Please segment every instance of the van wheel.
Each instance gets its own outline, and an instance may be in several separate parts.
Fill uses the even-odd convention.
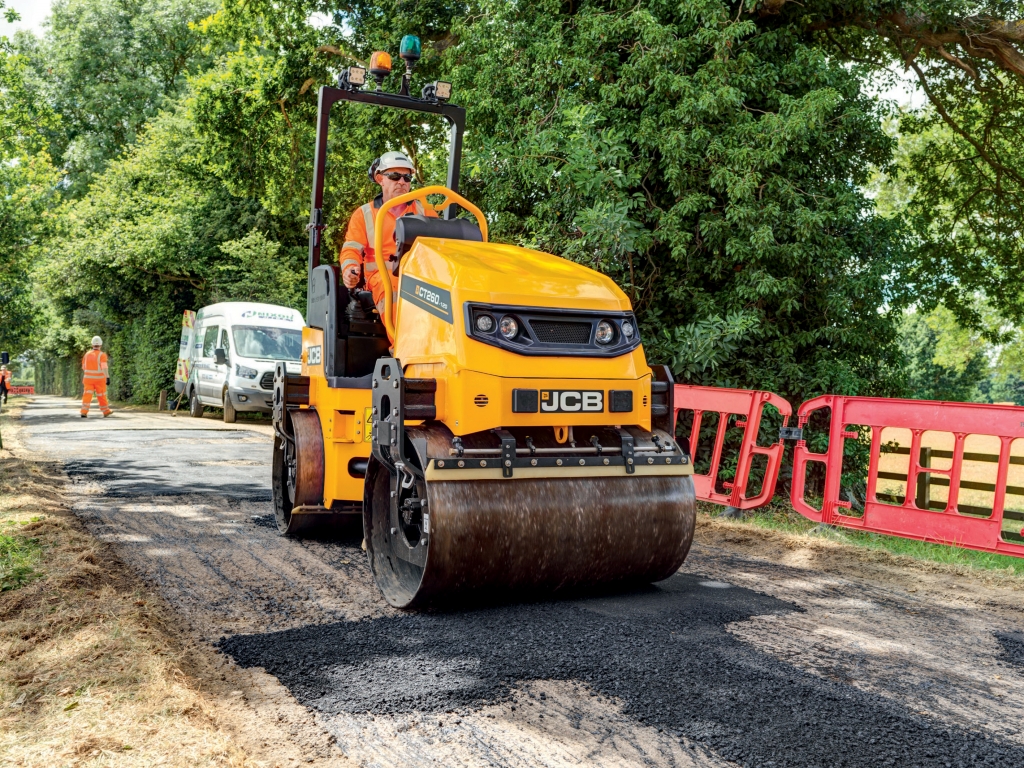
[[[197,392],[193,389],[190,396],[189,405],[189,415],[195,418],[202,418],[204,410],[203,406],[199,399]]]
[[[223,419],[225,423],[231,424],[236,422],[237,413],[233,404],[230,399],[229,392],[225,389],[223,393]]]

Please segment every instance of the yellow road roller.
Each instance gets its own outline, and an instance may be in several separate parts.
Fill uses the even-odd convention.
[[[674,438],[672,380],[666,367],[647,365],[638,327],[627,297],[607,276],[556,255],[488,241],[486,216],[457,192],[464,111],[447,101],[451,85],[432,82],[419,98],[408,95],[409,69],[398,94],[361,88],[366,75],[353,66],[335,87],[320,88],[310,236],[307,315],[302,344],[302,374],[290,374],[280,364],[274,381],[273,499],[280,532],[295,535],[360,514],[368,559],[376,583],[390,605],[408,609],[461,596],[554,592],[602,585],[651,582],[670,577],[684,561],[694,535],[695,505],[688,446]],[[442,115],[452,128],[447,185],[422,188],[387,202],[376,215],[374,256],[383,275],[383,222],[387,210],[415,198],[444,216],[404,215],[397,220],[398,290],[385,279],[384,311],[379,314],[368,292],[344,288],[336,266],[320,263],[327,134],[331,105],[343,100]]]

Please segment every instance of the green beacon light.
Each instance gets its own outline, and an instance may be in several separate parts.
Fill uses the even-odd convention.
[[[400,50],[400,56],[404,61],[406,65],[406,70],[403,76],[400,94],[406,96],[410,96],[409,87],[411,81],[412,71],[421,57],[421,43],[419,38],[414,35],[406,35],[401,39]]]
[[[400,56],[405,62],[407,67],[407,71],[411,71],[421,57],[421,43],[419,38],[414,35],[406,35],[401,39],[400,50]]]

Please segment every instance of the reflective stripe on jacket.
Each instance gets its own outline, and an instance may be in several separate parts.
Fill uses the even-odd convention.
[[[381,197],[365,204],[354,211],[351,217],[346,231],[345,240],[339,256],[339,265],[342,272],[351,265],[361,265],[368,280],[369,274],[377,271],[374,250],[374,220],[382,204]],[[397,217],[411,213],[433,217],[438,217],[432,208],[425,208],[421,202],[417,200],[403,207],[389,210],[385,219],[384,256],[386,259],[395,253],[394,227]]]
[[[108,359],[106,354],[100,350],[91,350],[84,355],[82,362],[82,369],[84,373],[84,378],[89,379],[106,379],[108,375]]]

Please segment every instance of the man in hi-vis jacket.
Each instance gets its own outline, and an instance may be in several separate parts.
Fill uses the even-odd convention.
[[[112,414],[106,394],[106,389],[109,382],[108,357],[102,350],[102,339],[95,335],[92,339],[92,349],[84,355],[82,362],[84,391],[82,400],[81,417],[86,418],[90,409],[94,392],[104,418]]]

